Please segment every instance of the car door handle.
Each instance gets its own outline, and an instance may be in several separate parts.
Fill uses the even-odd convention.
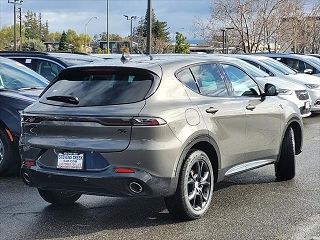
[[[256,107],[256,106],[249,104],[251,105],[247,105],[246,108],[247,110],[251,110],[251,111],[255,109]]]
[[[214,114],[220,110],[212,107],[211,107],[207,109],[206,108],[206,112],[212,114]]]

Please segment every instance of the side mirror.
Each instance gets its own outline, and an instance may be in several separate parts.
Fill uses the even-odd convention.
[[[306,74],[312,74],[313,72],[313,70],[311,69],[305,69],[304,72]]]
[[[278,94],[276,86],[272,84],[268,83],[266,85],[265,83],[264,96],[277,96]]]

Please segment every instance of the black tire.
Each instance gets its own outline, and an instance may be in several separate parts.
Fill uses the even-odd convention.
[[[196,150],[192,149],[188,154],[182,167],[179,177],[177,189],[174,195],[169,197],[165,197],[165,202],[169,212],[179,219],[190,220],[198,219],[205,214],[209,207],[212,199],[214,184],[214,172],[209,158],[206,153],[200,150]],[[205,176],[208,172],[208,176],[206,179],[198,174],[195,175],[196,169],[202,169],[199,174]],[[188,198],[194,195],[194,198]],[[202,162],[204,164],[200,167]],[[198,204],[202,207],[196,205]],[[203,185],[200,183],[203,182]]]
[[[18,149],[10,140],[8,136],[6,131],[2,128],[0,126],[0,176],[17,176],[19,173],[19,169],[21,164],[20,162],[20,158],[18,153]]]
[[[57,205],[71,205],[75,203],[81,196],[81,194],[76,193],[72,193],[60,191],[53,191],[38,189],[38,191],[40,195],[43,199],[49,203]]]
[[[281,149],[280,155],[278,160],[275,164],[275,173],[277,180],[282,181],[290,180],[294,178],[295,176],[295,150],[294,139],[294,135],[293,131],[291,127],[289,127],[286,131],[282,144]]]

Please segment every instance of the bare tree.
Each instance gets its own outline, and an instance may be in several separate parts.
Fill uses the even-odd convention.
[[[277,50],[277,46],[281,46],[282,50],[293,48],[295,52],[304,51],[307,45],[312,45],[311,48],[313,52],[317,50],[319,34],[319,23],[317,15],[319,13],[320,3],[316,2],[309,15],[306,15],[305,10],[304,0],[216,0],[212,0],[211,8],[212,12],[211,17],[205,22],[198,19],[195,23],[197,30],[197,36],[205,39],[208,41],[213,42],[217,40],[217,36],[221,35],[220,29],[228,27],[235,28],[229,34],[233,45],[238,45],[243,52],[271,51],[273,46],[274,50]]]

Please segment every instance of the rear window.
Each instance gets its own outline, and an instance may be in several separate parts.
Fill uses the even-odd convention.
[[[52,84],[40,98],[40,102],[55,105],[60,105],[80,107],[87,106],[97,106],[112,105],[125,104],[137,102],[144,100],[151,91],[155,81],[159,79],[156,75],[146,70],[130,68],[92,68],[90,69],[69,69],[64,71],[58,76],[58,80]]]

